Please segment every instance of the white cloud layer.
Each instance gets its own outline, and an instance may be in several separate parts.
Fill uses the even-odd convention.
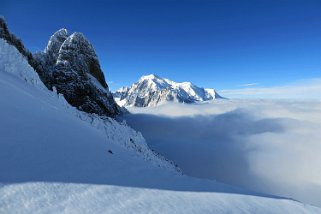
[[[295,83],[282,86],[266,87],[253,87],[237,89],[233,89],[221,90],[220,94],[228,98],[258,98],[281,99],[316,99],[321,100],[321,78],[311,79],[302,81]],[[254,86],[252,85],[246,85],[249,86]]]
[[[129,110],[136,113],[126,116],[127,123],[143,133],[149,144],[153,149],[179,164],[185,173],[193,176],[209,178],[267,193],[291,197],[306,202],[321,206],[321,101],[286,101],[264,100],[218,100],[211,103],[194,105],[186,105],[174,103],[166,104],[153,108],[130,108]]]
[[[247,84],[242,84],[238,86],[244,87],[247,87],[259,85],[259,83],[245,83]]]

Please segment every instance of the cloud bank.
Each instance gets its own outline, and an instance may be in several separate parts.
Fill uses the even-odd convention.
[[[178,164],[186,174],[198,177],[213,179],[262,192],[295,198],[302,201],[321,206],[321,102],[313,101],[296,101],[224,100],[198,105],[166,104],[153,108],[131,108],[130,111],[135,113],[126,116],[127,123],[142,132],[151,148],[157,151]]]

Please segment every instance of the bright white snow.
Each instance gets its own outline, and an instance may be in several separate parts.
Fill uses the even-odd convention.
[[[181,175],[170,163],[158,157],[148,149],[142,136],[127,126],[110,119],[105,121],[96,117],[82,113],[69,106],[63,98],[52,92],[46,90],[35,73],[23,58],[19,56],[17,50],[0,39],[0,90],[1,94],[0,119],[0,213],[251,213],[255,212],[264,213],[320,213],[321,209],[292,200],[255,193],[219,183],[214,181],[204,180]]]
[[[151,107],[159,104],[166,101],[171,101],[191,103],[210,100],[221,98],[220,94],[219,96],[214,89],[204,89],[192,84],[191,82],[186,82],[178,83],[168,79],[159,77],[159,76],[153,74],[149,74],[151,75],[142,76],[139,81],[133,84],[129,87],[123,87],[119,89],[115,92],[116,102],[121,106],[147,106]]]

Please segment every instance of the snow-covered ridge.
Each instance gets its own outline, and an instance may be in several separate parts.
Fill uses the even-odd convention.
[[[37,73],[35,72],[26,59],[14,46],[10,45],[4,40],[0,38],[0,61],[1,59],[0,67],[0,71],[2,72],[6,72],[16,76],[19,78],[36,87],[43,90],[46,90],[46,88],[42,81],[40,79]]]
[[[117,98],[118,104],[124,106],[135,106],[140,107],[151,106],[155,106],[159,103],[166,101],[174,101],[184,103],[193,103],[222,98],[214,89],[206,89],[199,87],[195,85],[190,82],[184,82],[180,83],[164,78],[162,78],[154,74],[143,76],[138,81],[129,87],[123,87],[118,90],[114,93],[114,97]]]
[[[53,91],[49,91],[43,84],[38,75],[28,63],[24,57],[19,53],[15,47],[10,45],[4,40],[0,38],[0,72],[9,73],[22,80],[39,89],[42,93],[46,94],[47,100],[45,101],[50,103],[57,108],[61,109],[66,113],[88,124],[106,136],[107,141],[128,149],[135,153],[138,158],[142,158],[152,163],[157,166],[168,169],[171,171],[180,171],[180,169],[171,162],[167,160],[163,157],[150,150],[147,145],[145,140],[141,134],[128,126],[127,126],[125,122],[119,122],[109,117],[99,116],[95,114],[90,114],[78,110],[67,102],[62,94],[58,94],[55,87]]]

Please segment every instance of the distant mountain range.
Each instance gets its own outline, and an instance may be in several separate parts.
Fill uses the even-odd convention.
[[[160,103],[166,101],[173,101],[183,103],[193,103],[210,100],[223,98],[213,89],[202,88],[195,85],[190,82],[186,82],[178,83],[168,79],[160,77],[154,74],[143,76],[135,83],[129,87],[123,87],[119,89],[113,94],[115,99],[120,106],[131,106],[142,107],[155,106]]]

